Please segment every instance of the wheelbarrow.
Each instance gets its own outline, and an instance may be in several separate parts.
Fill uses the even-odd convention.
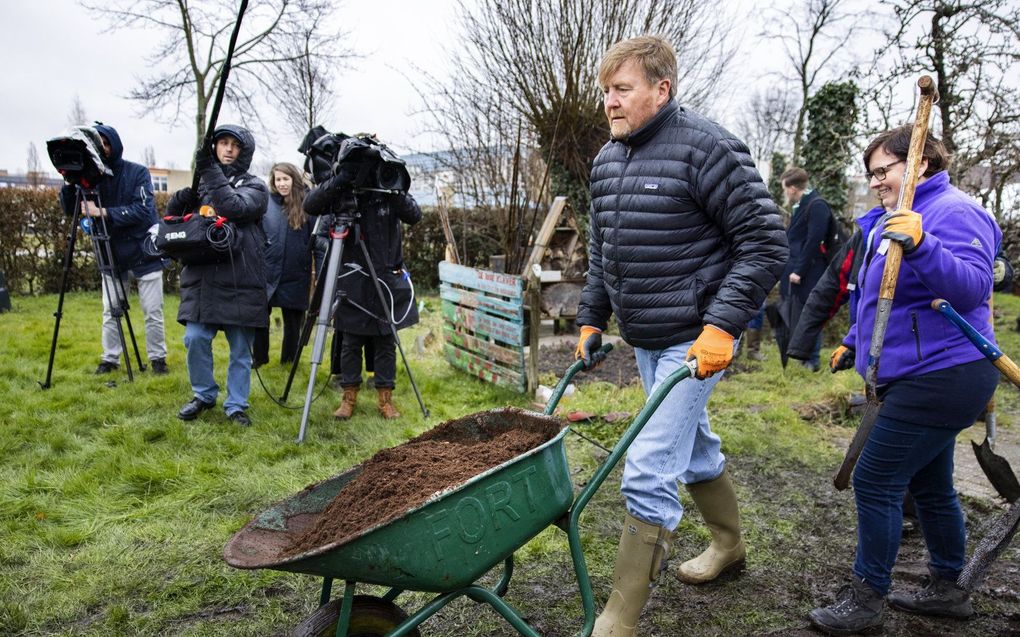
[[[345,542],[328,544],[294,555],[285,554],[296,536],[309,527],[343,488],[359,474],[360,466],[308,487],[258,515],[231,538],[224,550],[225,561],[235,568],[284,570],[323,577],[318,609],[291,633],[303,637],[421,636],[416,627],[460,596],[491,606],[522,636],[541,637],[504,599],[514,568],[513,553],[548,526],[554,525],[566,533],[586,620],[577,636],[590,637],[595,621],[595,604],[578,528],[582,511],[674,385],[697,371],[692,360],[661,382],[585,487],[575,497],[563,441],[570,426],[564,426],[554,438],[453,488],[437,493],[424,503],[392,521],[378,525]],[[519,424],[523,415],[545,425],[574,375],[584,367],[580,360],[570,367],[556,387],[543,413],[514,411]],[[393,601],[406,590],[437,593],[430,601],[408,617]],[[480,421],[497,426],[509,410],[497,409],[457,419],[466,426]],[[375,584],[390,588],[382,597],[354,595],[357,583]],[[492,588],[481,585],[477,580],[502,563],[502,572]],[[345,580],[343,596],[330,602],[333,580]]]

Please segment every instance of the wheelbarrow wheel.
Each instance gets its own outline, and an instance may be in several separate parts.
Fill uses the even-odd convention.
[[[408,617],[396,604],[378,597],[365,595],[356,595],[353,599],[352,610],[348,633],[348,637],[384,637]],[[341,600],[337,599],[319,608],[294,629],[291,637],[331,637],[335,636],[340,613]],[[417,628],[408,633],[408,637],[422,637]]]

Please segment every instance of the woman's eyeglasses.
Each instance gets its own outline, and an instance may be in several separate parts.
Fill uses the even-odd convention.
[[[882,182],[886,178],[890,168],[900,163],[904,163],[904,160],[898,160],[886,165],[877,167],[874,170],[865,172],[865,176],[869,181],[873,178],[877,178],[878,181]]]

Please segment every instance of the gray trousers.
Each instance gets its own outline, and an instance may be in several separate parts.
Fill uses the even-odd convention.
[[[156,271],[137,278],[127,273],[121,276],[124,293],[130,289],[130,280],[135,279],[139,293],[139,299],[144,319],[147,355],[150,361],[156,359],[165,359],[167,354],[164,329],[163,308],[163,292],[162,271]],[[113,277],[103,275],[103,312],[102,335],[103,354],[100,360],[111,363],[118,363],[123,352],[117,329],[117,322],[111,313],[110,300],[118,304],[124,301],[117,293],[121,287],[114,284]],[[130,342],[130,336],[124,323],[125,342]]]

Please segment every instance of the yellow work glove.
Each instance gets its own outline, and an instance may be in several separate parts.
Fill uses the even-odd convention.
[[[711,325],[706,325],[701,333],[687,352],[686,360],[697,359],[697,369],[696,378],[703,379],[709,377],[727,367],[731,363],[733,353],[734,337],[724,330]]]
[[[832,373],[843,370],[852,368],[855,363],[855,350],[842,344],[835,349],[830,357],[829,366]]]
[[[580,330],[580,337],[575,350],[575,360],[583,360],[585,369],[590,370],[598,366],[604,360],[605,355],[598,351],[602,346],[601,331],[597,328],[589,326],[582,326]]]
[[[902,245],[905,253],[910,253],[918,247],[923,239],[922,218],[920,214],[909,210],[897,210],[889,215],[885,222],[882,237],[896,241]]]

